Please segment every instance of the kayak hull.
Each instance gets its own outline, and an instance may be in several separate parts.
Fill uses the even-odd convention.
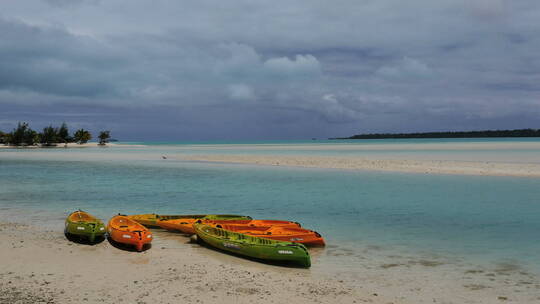
[[[248,216],[236,215],[210,215],[206,214],[186,215],[163,215],[151,213],[152,214],[147,214],[129,215],[128,217],[149,228],[161,228],[158,221],[167,220],[190,218],[203,219],[201,218],[216,219],[224,219],[228,218],[237,219],[252,219]]]
[[[145,246],[150,244],[152,242],[153,236],[151,232],[144,226],[133,220],[125,216],[119,215],[112,217],[107,226],[107,231],[111,239],[115,242],[134,247],[139,252],[143,250]]]
[[[193,228],[193,224],[199,220],[204,221],[229,222],[233,222],[237,221],[242,222],[248,222],[252,221],[251,217],[247,216],[235,215],[220,215],[206,215],[202,217],[188,217],[175,219],[171,219],[163,218],[158,221],[157,225],[162,228],[170,231],[179,232],[189,235],[195,234],[195,230]]]
[[[193,226],[198,238],[199,238],[209,245],[213,247],[239,255],[268,261],[281,262],[291,262],[303,267],[308,268],[311,266],[311,262],[309,253],[304,245],[296,243],[279,241],[255,237],[244,234],[238,233],[207,225],[200,223],[195,223]]]
[[[234,232],[241,233],[257,237],[261,237],[275,240],[293,242],[311,246],[325,246],[324,238],[318,233],[314,231],[297,227],[277,226],[265,227],[261,227],[245,225],[232,225],[222,224],[214,225],[213,226]]]
[[[179,219],[163,220],[158,222],[158,224],[161,228],[174,232],[178,232],[186,234],[191,235],[195,234],[195,231],[192,226],[195,222],[199,220],[200,219],[190,218],[186,218],[184,219]]]
[[[201,223],[207,224],[212,226],[221,225],[240,225],[252,227],[266,227],[266,228],[274,226],[297,228],[299,228],[300,224],[295,222],[274,220],[230,219],[232,220],[212,219],[200,219],[193,218],[189,219],[183,219],[163,221],[159,221],[158,225],[163,228],[172,231],[178,231],[188,235],[197,234],[193,226],[196,222],[201,221]]]
[[[248,227],[278,227],[297,228],[301,228],[301,224],[297,222],[278,220],[229,220],[225,221],[219,220],[207,220],[203,222],[211,225],[219,225],[217,224],[226,225],[236,225]]]
[[[86,212],[82,211],[75,211],[69,215],[66,219],[65,224],[65,234],[68,236],[73,236],[84,239],[92,243],[96,242],[96,241],[105,237],[106,230],[103,222],[90,214]]]

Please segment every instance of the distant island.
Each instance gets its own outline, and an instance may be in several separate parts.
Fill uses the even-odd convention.
[[[92,134],[88,131],[81,128],[76,131],[71,135],[65,122],[59,127],[54,127],[50,125],[44,128],[41,133],[30,128],[28,123],[24,122],[19,122],[16,128],[13,129],[12,132],[2,132],[0,129],[0,145],[19,147],[55,147],[60,144],[66,147],[71,143],[76,143],[79,145],[87,144],[88,141],[92,139]],[[99,141],[98,146],[104,146],[111,141],[118,141],[110,138],[110,131],[101,131],[98,137]]]
[[[338,138],[329,138],[330,140],[351,139],[399,139],[422,138],[484,138],[507,137],[540,137],[540,129],[517,129],[515,130],[495,130],[473,131],[443,132],[410,133],[382,133],[364,134],[354,135],[350,137]]]

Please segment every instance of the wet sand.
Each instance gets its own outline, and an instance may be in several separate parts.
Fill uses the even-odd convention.
[[[181,159],[195,161],[230,163],[296,167],[317,168],[348,170],[363,170],[438,174],[482,175],[497,176],[540,177],[540,163],[519,163],[508,161],[474,161],[434,160],[396,159],[387,159],[374,156],[366,157],[314,156],[265,155],[251,155],[247,154],[241,155],[194,155],[182,156]]]
[[[13,223],[0,216],[0,303],[217,303],[335,303],[534,303],[540,300],[540,283],[538,277],[517,265],[502,264],[489,268],[473,266],[439,257],[420,257],[389,255],[379,248],[367,247],[361,253],[331,245],[323,249],[311,249],[314,266],[310,270],[265,264],[222,253],[190,242],[188,237],[156,230],[153,247],[141,253],[116,248],[106,240],[94,246],[70,242],[63,236],[61,222],[48,229],[23,223]],[[353,268],[343,271],[330,265],[321,265],[323,255],[331,255],[344,261],[357,260]]]
[[[540,142],[468,142],[466,143],[400,143],[378,144],[374,143],[356,144],[293,144],[289,145],[277,144],[247,144],[152,146],[117,144],[108,144],[107,147],[114,149],[116,153],[99,153],[106,150],[99,149],[95,143],[83,145],[72,144],[68,147],[89,148],[87,149],[24,149],[10,148],[2,149],[0,156],[4,159],[29,159],[87,161],[98,160],[124,161],[133,160],[196,161],[216,163],[246,164],[348,170],[365,170],[413,173],[532,177],[540,177]]]

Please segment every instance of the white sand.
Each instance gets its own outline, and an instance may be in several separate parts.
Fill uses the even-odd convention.
[[[190,145],[185,147],[207,148],[211,149],[216,148],[223,149],[268,150],[281,150],[285,149],[292,150],[316,150],[320,151],[329,150],[361,151],[380,150],[385,150],[389,151],[396,150],[424,150],[428,151],[451,150],[502,150],[531,149],[540,150],[540,142],[521,141],[509,142],[442,142],[420,143],[416,142],[380,143],[358,141],[358,143],[344,143],[337,140],[335,142],[322,144],[252,144],[246,144]]]
[[[105,145],[100,145],[94,142],[82,144],[74,143],[66,143],[68,144],[60,143],[56,144],[56,146],[43,146],[39,145],[31,146],[9,146],[0,144],[0,148],[9,149],[37,149],[42,148],[46,149],[65,148],[73,148],[106,147],[144,147],[144,145],[132,145],[113,143],[108,143]]]
[[[82,144],[74,143],[70,143],[66,144],[60,143],[56,144],[56,146],[43,146],[39,145],[31,146],[14,146],[0,145],[0,149],[17,149],[21,150],[30,149],[41,149],[39,148],[48,149],[71,148],[94,148],[99,147],[103,148],[110,147],[128,147],[132,148],[139,147],[147,147],[144,145],[130,145],[126,144],[108,143],[104,145],[100,145],[94,142]]]
[[[109,144],[103,149],[97,149],[96,142],[83,145],[69,144],[69,148],[94,148],[92,149],[76,149],[78,153],[73,153],[73,149],[64,149],[60,147],[49,149],[8,148],[1,151],[0,159],[25,159],[103,161],[112,160],[125,161],[129,160],[198,161],[277,166],[355,170],[367,170],[405,172],[428,174],[447,174],[540,177],[540,142],[491,142],[445,143],[345,144],[316,144],[294,145],[273,144],[197,145],[167,146],[154,146]],[[102,153],[110,147],[118,149],[113,153]],[[129,148],[131,151],[121,152],[122,148]],[[25,151],[30,153],[20,153]]]
[[[433,160],[382,159],[382,158],[369,157],[307,156],[269,155],[208,155],[194,155],[182,156],[181,159],[197,161],[234,163],[264,165],[335,169],[389,171],[434,174],[490,175],[497,176],[507,176],[540,177],[540,163],[487,162],[469,161]]]
[[[375,248],[364,250],[359,256],[351,256],[352,252],[341,250],[335,246],[317,251],[318,255],[331,254],[344,259],[355,258],[362,262],[357,267],[342,273],[333,272],[332,265],[318,265],[319,260],[314,253],[312,269],[296,269],[264,264],[221,253],[189,242],[186,237],[162,231],[155,232],[154,247],[142,253],[125,251],[112,246],[106,241],[94,246],[72,243],[62,235],[62,225],[46,231],[38,227],[6,222],[0,218],[0,303],[368,303],[415,303],[536,303],[540,298],[540,283],[534,275],[514,265],[504,264],[488,269],[448,263],[442,258],[423,259],[405,256],[386,256]]]

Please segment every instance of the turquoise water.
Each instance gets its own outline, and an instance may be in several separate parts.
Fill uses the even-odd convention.
[[[286,141],[228,142],[143,142],[130,144],[143,144],[164,155],[191,154],[280,155],[299,156],[358,157],[390,159],[431,160],[478,161],[494,161],[540,163],[540,150],[534,145],[511,145],[515,143],[522,143],[529,144],[540,143],[540,138],[465,138],[463,139],[391,139],[369,140],[322,140]],[[131,152],[136,153],[145,153],[147,148],[133,148]],[[488,144],[503,144],[503,148],[494,148]],[[473,149],[469,148],[468,144],[478,144]],[[122,148],[119,152],[124,152]]]
[[[87,161],[82,159],[75,161],[47,160],[34,151],[20,151],[21,159],[0,156],[0,207],[35,210],[36,219],[41,209],[60,218],[72,210],[81,208],[106,219],[117,213],[234,213],[251,215],[256,218],[293,220],[319,232],[326,238],[330,248],[345,248],[359,253],[368,246],[377,246],[399,253],[413,254],[417,253],[448,256],[490,263],[510,260],[540,270],[538,235],[540,231],[540,179],[528,178],[384,173],[361,171],[355,172],[332,170],[249,166],[244,165],[211,164],[182,161],[142,160],[119,161],[101,160]],[[103,150],[87,149],[96,153],[121,153],[115,149]],[[336,261],[339,257],[321,258],[321,263]],[[131,153],[144,152],[155,148],[134,149]],[[54,155],[59,150],[48,150],[44,155]],[[74,156],[81,152],[73,150]]]

